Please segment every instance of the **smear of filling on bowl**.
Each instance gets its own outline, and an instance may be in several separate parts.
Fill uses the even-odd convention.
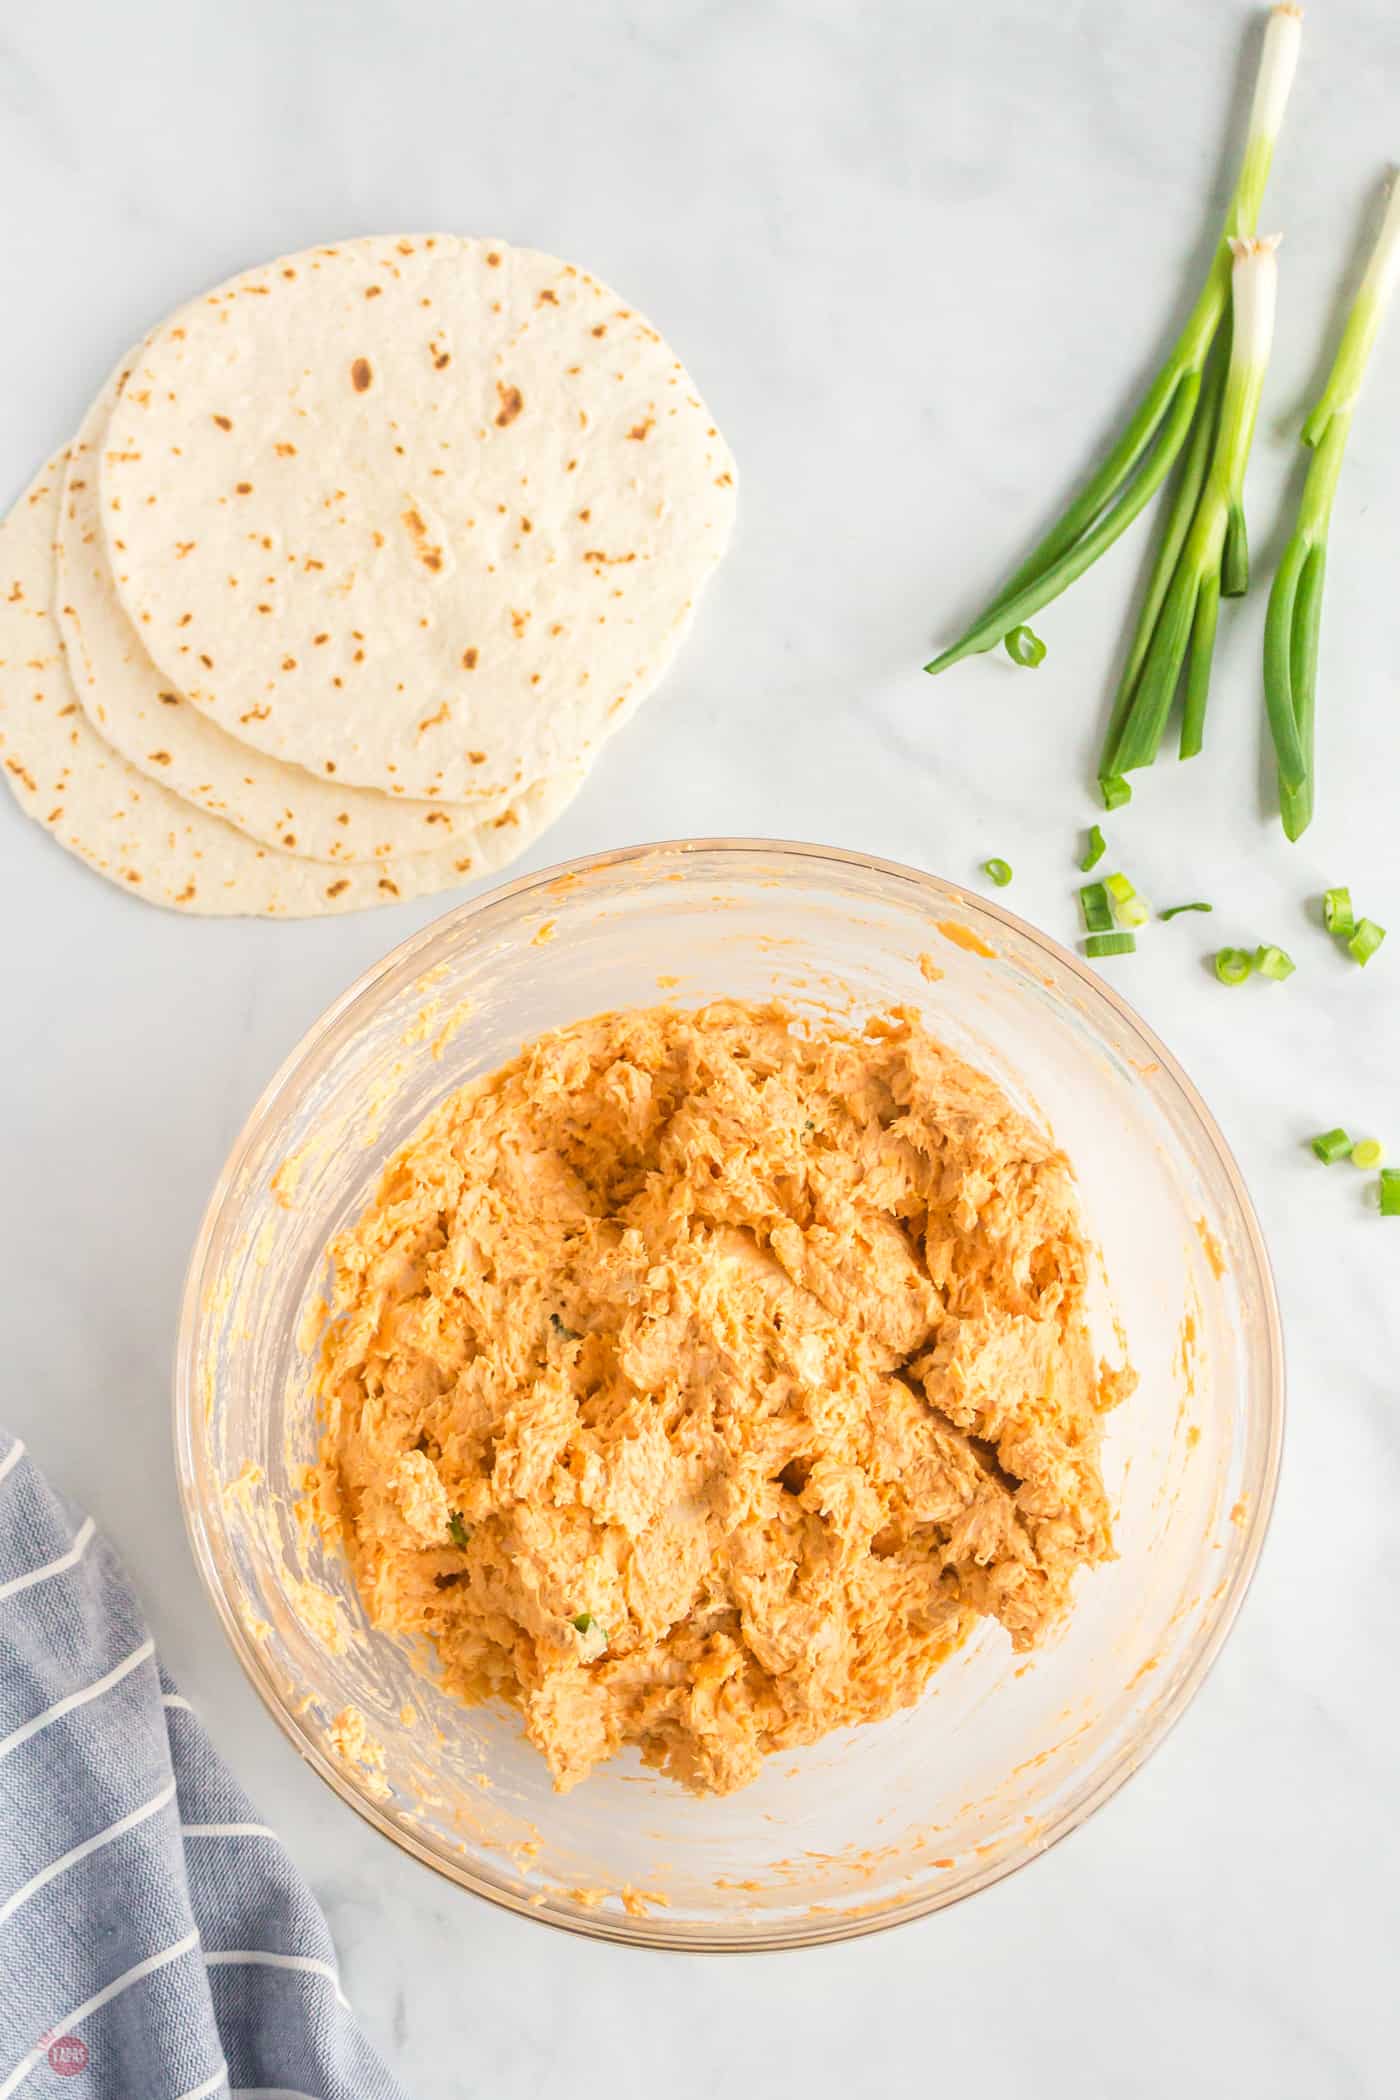
[[[447,1686],[466,1702],[511,1701],[562,1790],[628,1743],[691,1790],[724,1794],[754,1779],[764,1757],[909,1705],[980,1618],[999,1620],[1017,1649],[1034,1647],[1067,1612],[1076,1571],[1113,1556],[1099,1455],[1101,1418],[1134,1380],[1096,1363],[1084,1307],[1088,1262],[1069,1163],[993,1084],[897,1009],[858,1025],[800,1019],[781,1007],[737,1002],[606,1014],[540,1038],[502,1069],[452,1095],[393,1158],[361,1218],[333,1243],[334,1286],[316,1381],[327,1428],[309,1489],[320,1524],[347,1552],[369,1619],[383,1630],[430,1639]]]

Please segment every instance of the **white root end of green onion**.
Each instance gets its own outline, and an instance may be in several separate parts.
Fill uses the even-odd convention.
[[[1295,4],[1280,4],[1272,9],[1266,31],[1251,111],[1248,136],[1251,142],[1261,138],[1271,143],[1279,132],[1296,71],[1301,43],[1303,9]]]

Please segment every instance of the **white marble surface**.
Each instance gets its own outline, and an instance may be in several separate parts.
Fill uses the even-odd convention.
[[[1158,902],[1205,893],[1226,909],[1159,929],[1115,975],[1202,1086],[1246,1170],[1276,1259],[1291,1352],[1292,1408],[1281,1497],[1256,1589],[1211,1681],[1164,1750],[1101,1815],[1032,1870],[922,1927],[802,1956],[707,1961],[594,1946],[494,1912],[398,1856],[302,1771],[237,1675],[194,1578],[175,1506],[166,1401],[177,1292],[199,1212],[227,1145],[263,1081],[323,1003],[434,907],[306,926],[183,923],[118,896],[2,806],[4,1168],[0,1181],[6,1418],[121,1544],[169,1659],[329,1909],[352,2001],[415,2095],[703,2096],[937,2089],[1006,2096],[1308,2100],[1395,2092],[1397,1641],[1400,1637],[1400,1228],[1368,1213],[1361,1175],[1313,1165],[1299,1139],[1335,1121],[1400,1142],[1400,847],[1396,847],[1400,325],[1380,352],[1338,504],[1323,656],[1322,813],[1304,845],[1289,849],[1261,805],[1258,595],[1224,621],[1207,760],[1159,769],[1113,828],[1116,853]],[[254,259],[346,232],[453,225],[548,246],[591,265],[652,315],[687,357],[743,470],[740,540],[667,693],[615,747],[533,863],[685,832],[778,833],[865,847],[964,879],[989,852],[1016,862],[1015,908],[1067,936],[1091,759],[1140,537],[1042,619],[1051,658],[1035,676],[986,659],[933,686],[918,665],[992,583],[1126,399],[1187,290],[1224,191],[1220,159],[1252,17],[1239,6],[1017,0],[516,0],[514,5],[77,0],[8,11],[0,28],[0,193],[7,199],[0,481],[17,492],[129,342],[176,300]],[[1299,460],[1293,438],[1396,126],[1400,17],[1387,0],[1317,9],[1264,221],[1285,228],[1279,337],[1250,488],[1257,551],[1265,559]],[[1302,901],[1341,879],[1397,934],[1365,975],[1334,955]],[[1222,990],[1201,963],[1215,941],[1268,936],[1299,957],[1289,986]]]

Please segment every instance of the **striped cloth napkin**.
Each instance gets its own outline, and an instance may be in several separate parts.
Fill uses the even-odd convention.
[[[191,1709],[161,1670],[126,1575],[89,1518],[76,1525],[17,1441],[0,1431],[0,2100],[62,2095],[69,2100],[207,2100],[229,2094],[276,2100],[402,2100],[402,2090],[362,2039],[343,1996],[327,1922],[275,1834],[258,1820]]]

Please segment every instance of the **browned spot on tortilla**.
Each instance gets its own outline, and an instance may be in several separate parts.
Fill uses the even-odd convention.
[[[379,296],[382,291],[382,287],[378,285],[373,285],[365,289],[364,297],[368,299]]]
[[[528,517],[522,516],[520,521],[522,532],[529,533],[533,531],[533,526],[532,522]]]
[[[958,920],[946,919],[937,922],[937,930],[952,944],[967,952],[991,959],[995,958],[997,951],[981,939],[975,931]]]
[[[499,407],[495,422],[498,427],[504,427],[513,422],[523,409],[523,397],[519,388],[513,385],[507,386],[498,381],[497,388]]]
[[[627,434],[629,439],[635,441],[645,441],[650,431],[654,426],[654,418],[649,417],[642,422],[632,427]]]
[[[227,416],[222,414],[214,414],[212,419],[219,428],[225,431],[231,430],[233,426],[231,419]]]
[[[209,655],[202,653],[199,656],[200,663],[207,669],[213,669],[213,660]]]
[[[606,333],[606,324],[598,324],[591,329],[591,334],[596,338],[602,338]]]
[[[241,723],[265,719],[270,713],[270,708],[266,705],[260,705],[252,708],[241,715],[239,719]]]
[[[512,609],[510,614],[514,635],[518,638],[522,638],[531,615],[528,610],[523,612]]]
[[[365,392],[372,383],[372,368],[368,359],[362,356],[353,361],[351,367],[351,378],[354,389],[359,392]]]
[[[587,562],[605,565],[624,564],[631,563],[637,558],[634,550],[623,554],[609,555],[604,550],[586,550],[582,557]]]
[[[499,267],[501,261],[501,257],[499,253],[494,251],[489,251],[485,259],[488,265],[492,267]]]
[[[450,719],[450,706],[444,701],[434,713],[424,718],[418,725],[418,731],[420,735],[430,728]]]
[[[196,540],[186,542],[176,542],[177,559],[184,559],[197,545]]]
[[[150,762],[166,765],[171,764],[171,755],[168,751],[158,750],[148,753],[148,758]]]
[[[418,510],[412,507],[402,513],[402,521],[413,540],[418,557],[425,567],[434,572],[440,571],[443,564],[442,549],[428,538],[428,529]]]
[[[469,670],[475,669],[479,659],[478,648],[470,647],[464,651],[462,658],[463,667]]]
[[[517,813],[512,809],[505,812],[493,821],[493,829],[499,829],[518,825],[519,821]]]
[[[327,633],[321,633],[313,637],[313,646],[319,646],[326,644],[330,638]]]
[[[727,471],[716,477],[715,486],[725,487],[733,485],[733,476]]]
[[[245,495],[252,492],[252,484],[248,482],[241,482],[235,485],[236,492],[241,495]]]
[[[544,288],[537,294],[537,304],[547,304],[558,305],[557,295],[552,289]]]
[[[335,898],[344,892],[349,886],[349,879],[341,879],[327,887],[325,894],[329,898]]]
[[[486,759],[486,754],[480,751],[472,750],[467,753],[468,760],[473,766],[485,763]]]
[[[280,457],[289,457],[295,455],[296,447],[289,442],[277,442],[274,447],[276,455]]]
[[[162,705],[177,706],[181,704],[179,695],[169,691],[160,691],[157,696]]]
[[[391,879],[380,877],[377,887],[396,897],[400,894],[398,886]]]
[[[285,671],[291,671],[297,669],[297,659],[291,656],[287,656],[282,661],[281,668]]]
[[[591,519],[591,508],[589,509],[581,509],[577,514],[580,520],[588,523]]]
[[[179,903],[186,903],[192,901],[196,894],[196,885],[190,881],[176,896],[174,902]]]

